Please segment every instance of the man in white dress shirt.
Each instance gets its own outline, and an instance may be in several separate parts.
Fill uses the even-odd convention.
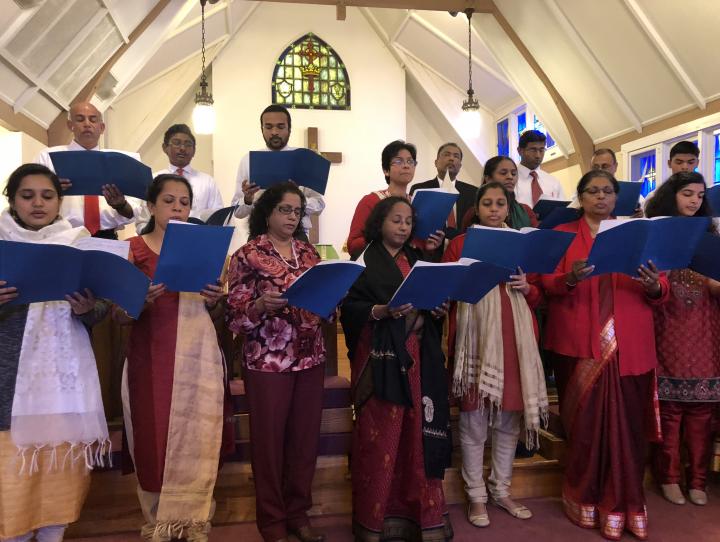
[[[196,150],[196,139],[190,128],[185,124],[175,124],[166,130],[163,140],[162,148],[169,160],[169,167],[155,173],[155,176],[163,174],[172,174],[181,176],[188,180],[192,188],[193,194],[193,199],[190,217],[205,221],[217,210],[223,208],[222,196],[212,176],[195,169],[190,165]],[[136,229],[140,235],[150,218],[146,205],[143,205],[143,209],[136,223]]]
[[[291,131],[291,117],[289,111],[281,105],[270,105],[263,110],[260,117],[261,132],[267,147],[259,150],[272,152],[293,150],[296,148],[287,146]],[[259,194],[259,188],[250,178],[250,156],[248,152],[242,159],[238,169],[235,194],[232,201],[232,205],[238,205],[235,216],[241,219],[248,217]],[[310,215],[320,214],[325,207],[325,203],[322,195],[315,191],[305,187],[300,187],[306,198],[305,215],[301,221],[306,235],[312,227]],[[247,224],[243,224],[245,231],[242,241],[246,242],[247,230]]]
[[[141,203],[135,198],[126,198],[114,184],[103,185],[103,198],[96,196],[64,196],[61,208],[61,216],[69,221],[75,226],[85,226],[94,237],[117,238],[115,230],[133,222]],[[71,106],[68,116],[67,127],[73,134],[73,141],[68,145],[55,146],[44,150],[35,158],[34,162],[42,164],[54,171],[54,167],[50,156],[51,152],[92,150],[99,151],[99,140],[105,129],[102,115],[96,107],[88,102],[81,102]],[[67,179],[60,179],[64,189],[70,188],[71,184]],[[116,150],[139,160],[139,154]]]
[[[565,195],[559,181],[553,176],[539,169],[545,156],[547,138],[543,133],[536,130],[526,130],[520,137],[517,150],[521,160],[518,169],[518,179],[515,190],[515,195],[518,202],[528,205],[532,208],[543,195],[547,198],[558,199],[564,199]]]

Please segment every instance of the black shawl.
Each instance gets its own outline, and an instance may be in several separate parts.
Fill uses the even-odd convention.
[[[442,323],[433,319],[428,311],[423,313],[424,321],[420,346],[421,365],[420,369],[422,405],[413,405],[407,372],[414,362],[405,347],[406,331],[405,318],[397,319],[388,318],[377,321],[372,320],[370,313],[372,306],[386,304],[403,281],[403,276],[394,259],[379,241],[370,244],[364,254],[365,270],[352,287],[342,304],[340,317],[345,335],[349,358],[353,360],[356,353],[359,339],[365,326],[372,325],[371,353],[353,387],[353,403],[357,414],[371,395],[389,402],[418,409],[418,413],[422,413],[423,448],[426,477],[443,479],[445,468],[449,466],[452,446],[450,434],[448,389],[444,355],[441,348]],[[412,247],[406,246],[402,249],[412,267],[419,257]]]

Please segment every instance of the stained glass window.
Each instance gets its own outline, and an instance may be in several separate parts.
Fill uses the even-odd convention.
[[[546,129],[544,125],[540,119],[536,116],[534,116],[534,129],[541,132],[546,135],[547,140],[546,143],[546,147],[549,148],[555,146],[555,142],[548,131]]]
[[[509,140],[508,136],[509,126],[509,121],[507,118],[497,123],[497,145],[498,155],[503,156],[509,156]]]
[[[337,53],[324,41],[312,33],[308,33],[288,46],[278,59],[273,73],[272,90],[272,103],[279,104],[291,108],[349,110],[351,105],[350,82],[345,66]]]
[[[631,181],[643,182],[643,186],[641,190],[641,195],[646,196],[656,188],[656,152],[653,150],[632,156],[631,161]]]

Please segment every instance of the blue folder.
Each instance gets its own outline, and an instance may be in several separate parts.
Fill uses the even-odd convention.
[[[720,185],[716,185],[706,189],[705,198],[709,204],[712,215],[716,217],[720,216]]]
[[[209,216],[205,222],[206,225],[219,226],[225,226],[229,219],[234,213],[238,206],[234,205],[229,207],[222,208],[214,212]]]
[[[594,275],[617,272],[636,277],[639,265],[645,265],[651,259],[658,269],[663,270],[681,269],[688,267],[698,244],[709,225],[709,218],[660,217],[653,219],[634,219],[618,220],[619,225],[598,233],[588,258],[588,265],[595,265]]]
[[[519,267],[526,273],[552,273],[575,237],[575,233],[541,229],[525,228],[519,231],[508,228],[496,228],[474,227],[467,230],[462,253],[462,257],[475,259],[515,271]]]
[[[234,229],[233,227],[208,226],[200,227],[191,224],[171,222],[167,228],[153,281],[156,284],[163,283],[168,291],[183,292],[199,292],[209,284],[214,284],[221,276]]]
[[[559,225],[576,221],[580,216],[579,210],[575,208],[565,207],[556,207],[540,222],[539,227],[541,229],[552,229]]]
[[[565,200],[559,200],[540,198],[532,209],[540,222],[543,220],[554,210],[558,208],[565,208],[572,202]]]
[[[290,285],[283,296],[288,299],[289,304],[309,311],[323,318],[327,318],[332,314],[349,289],[363,271],[365,267],[362,263],[353,261],[327,260],[319,263],[303,273]]]
[[[472,304],[479,302],[484,296],[500,283],[510,281],[510,275],[516,274],[516,270],[512,270],[485,262],[461,259],[460,263],[467,262],[468,269],[464,276],[457,284],[456,288],[451,297],[452,300],[461,301]]]
[[[250,180],[262,188],[267,188],[275,184],[291,180],[297,184],[311,189],[321,194],[325,194],[330,168],[330,161],[309,149],[300,148],[290,151],[250,151]]]
[[[619,180],[620,190],[617,196],[616,204],[613,213],[616,216],[630,216],[634,214],[638,204],[639,198],[643,184],[642,182],[620,181]]]
[[[709,232],[705,232],[699,242],[689,265],[691,269],[705,276],[716,280],[720,280],[720,237]]]
[[[459,197],[459,193],[454,193],[443,191],[439,189],[420,189],[415,191],[412,200],[412,204],[418,216],[418,221],[415,232],[415,236],[421,239],[427,239],[438,230],[444,230],[449,215]]]
[[[137,318],[143,306],[150,281],[139,269],[122,257],[105,252],[93,250],[82,250],[68,246],[58,245],[0,241],[0,278],[18,289],[18,297],[13,300],[12,304],[20,304],[49,301],[64,300],[66,295],[76,292],[84,293],[85,288],[90,289],[96,297],[109,299],[127,311],[130,316]]]
[[[396,307],[410,303],[417,309],[432,310],[451,299],[456,290],[458,282],[464,278],[467,271],[467,266],[456,262],[452,263],[437,263],[417,261],[389,302],[389,307]]]
[[[106,184],[115,184],[124,195],[146,200],[147,196],[147,190],[153,179],[151,169],[141,162],[125,154],[117,152],[91,151],[64,151],[50,153],[54,169],[58,177],[69,179],[73,185],[63,194],[68,195],[102,195],[102,186]]]

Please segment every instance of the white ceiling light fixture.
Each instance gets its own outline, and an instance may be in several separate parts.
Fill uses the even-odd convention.
[[[468,71],[469,77],[467,94],[467,98],[463,101],[462,110],[466,112],[475,112],[479,111],[480,107],[478,100],[475,98],[474,94],[472,78],[472,34],[471,19],[475,9],[469,8],[465,10],[468,21]]]
[[[202,65],[200,83],[200,89],[195,98],[195,107],[192,115],[193,125],[196,133],[201,134],[210,134],[214,133],[216,122],[216,115],[212,93],[208,91],[208,84],[205,69],[205,6],[208,0],[200,0],[201,8],[201,30],[202,34],[201,41]]]

